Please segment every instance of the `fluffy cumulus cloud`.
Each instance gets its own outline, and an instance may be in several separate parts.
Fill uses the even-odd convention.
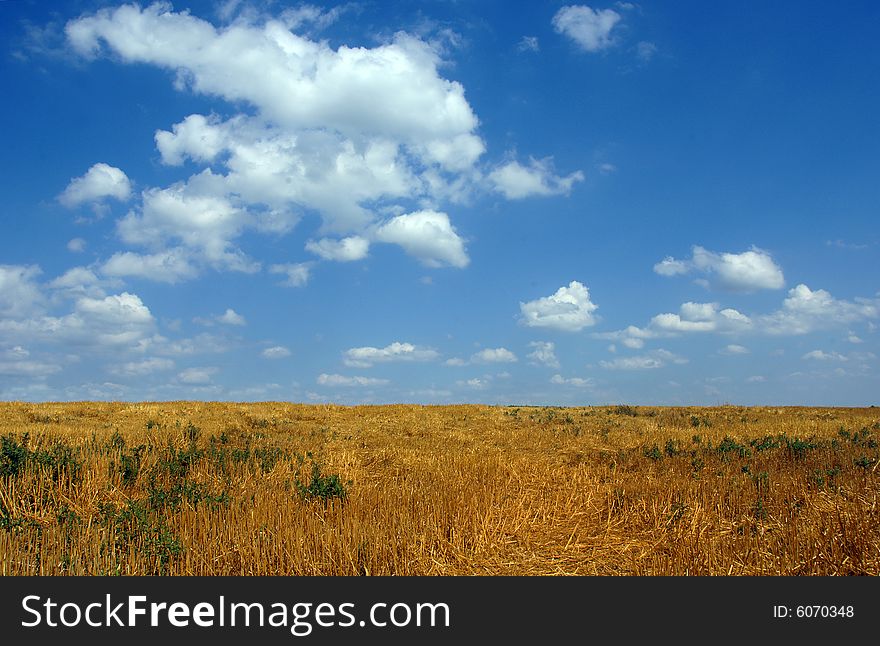
[[[769,253],[756,247],[741,253],[720,253],[709,251],[699,246],[694,246],[691,259],[683,260],[668,257],[654,265],[654,271],[663,276],[671,276],[698,273],[707,277],[700,280],[703,284],[727,291],[740,292],[751,292],[761,289],[779,289],[785,286],[784,274],[781,269]]]
[[[555,346],[554,342],[536,341],[529,343],[529,347],[535,348],[532,352],[527,355],[531,362],[537,364],[558,369],[560,365],[559,361],[555,354]]]
[[[703,303],[687,302],[681,306],[678,313],[664,313],[654,316],[646,327],[629,326],[619,331],[595,333],[593,337],[618,341],[630,348],[641,349],[647,340],[693,333],[717,333],[730,335],[755,334],[778,336],[791,336],[838,328],[845,328],[854,323],[865,323],[870,326],[880,315],[880,298],[857,298],[851,301],[834,298],[828,291],[820,289],[813,290],[802,283],[789,291],[780,308],[768,314],[746,315],[733,308],[721,308],[718,303]],[[744,347],[732,343],[726,347],[722,354],[742,354],[749,351]]]
[[[526,197],[535,196],[568,195],[574,184],[584,180],[584,175],[580,170],[563,177],[555,174],[550,159],[538,160],[532,159],[527,167],[514,160],[506,163],[494,169],[489,175],[489,180],[494,190],[502,194],[509,199],[521,199]]]
[[[172,282],[193,278],[205,270],[254,272],[260,267],[239,248],[241,236],[250,231],[279,234],[290,232],[305,211],[318,213],[322,220],[318,238],[308,242],[307,250],[325,260],[348,261],[364,259],[372,242],[394,243],[428,266],[464,267],[469,263],[464,245],[446,213],[434,210],[406,211],[463,199],[485,182],[510,198],[566,193],[583,175],[555,176],[547,161],[532,161],[528,167],[511,160],[488,175],[481,168],[485,145],[478,133],[479,122],[460,83],[443,77],[442,46],[402,32],[374,47],[330,46],[327,40],[312,40],[302,28],[327,24],[324,19],[305,19],[302,10],[287,10],[272,18],[258,11],[244,11],[221,27],[183,11],[175,12],[168,3],[156,3],[144,8],[136,5],[106,8],[66,23],[67,44],[86,60],[105,56],[121,62],[154,65],[174,73],[176,88],[222,100],[240,111],[227,116],[191,114],[155,133],[155,144],[164,165],[183,166],[187,161],[203,168],[183,183],[143,191],[140,204],[118,223],[117,232],[124,243],[145,249],[112,257],[105,268],[108,273]],[[70,190],[70,199],[75,201],[88,192]],[[287,284],[305,284],[302,272]],[[338,17],[339,11],[316,11],[322,16]],[[122,182],[110,194],[120,198]],[[387,213],[404,213],[388,220]]]
[[[66,188],[58,198],[61,203],[69,208],[73,208],[85,203],[94,203],[99,202],[106,198],[112,198],[122,201],[129,199],[131,191],[131,184],[129,179],[122,170],[104,163],[96,163],[83,176],[72,179]]]
[[[407,361],[432,361],[439,358],[439,352],[429,348],[422,348],[406,342],[394,342],[383,348],[367,347],[352,348],[344,352],[344,364],[351,367],[370,367],[376,363]]]
[[[552,22],[554,28],[557,32],[570,38],[583,49],[589,52],[596,52],[610,47],[614,42],[611,32],[621,19],[621,14],[609,9],[595,10],[589,6],[581,5],[563,6],[553,17]]]
[[[126,277],[143,279],[170,284],[175,284],[195,277],[201,272],[191,261],[186,250],[179,248],[174,248],[151,254],[144,254],[132,252],[117,252],[101,265],[100,271],[104,276],[122,278]]]
[[[665,313],[654,316],[651,320],[649,328],[658,333],[717,332],[745,331],[753,324],[749,317],[732,308],[720,309],[719,303],[702,303],[686,302],[680,308],[679,313]]]
[[[337,374],[325,374],[321,373],[316,380],[319,385],[335,387],[365,387],[386,385],[390,382],[385,379],[364,377],[362,376],[345,376]]]
[[[461,268],[468,265],[469,261],[463,242],[452,225],[447,214],[429,210],[425,210],[394,217],[377,228],[374,235],[377,241],[398,244],[410,255],[430,267],[452,266]]]
[[[216,320],[220,323],[227,325],[238,326],[242,326],[246,325],[246,319],[234,310],[229,307],[223,314],[216,317]]]
[[[501,347],[499,348],[486,348],[472,355],[471,361],[478,363],[510,363],[518,360],[515,354],[506,348]]]
[[[759,322],[763,330],[770,334],[779,335],[793,335],[806,334],[814,331],[846,326],[855,322],[870,321],[880,317],[880,298],[857,298],[853,301],[836,299],[828,292],[822,289],[812,290],[804,284],[800,284],[790,290],[780,309],[768,315],[761,317]]]
[[[35,265],[26,266],[18,265],[0,265],[0,317],[7,318],[19,318],[30,314],[41,307],[44,298],[37,280],[41,270]]]
[[[553,295],[524,303],[520,303],[521,317],[521,323],[529,327],[542,327],[566,331],[577,331],[595,324],[597,319],[592,313],[599,307],[591,301],[588,288],[577,281],[571,281],[569,285],[560,287]]]

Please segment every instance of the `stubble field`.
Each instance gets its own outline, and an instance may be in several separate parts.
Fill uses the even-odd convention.
[[[719,408],[412,406],[351,407],[278,403],[79,403],[57,404],[0,403],[0,574],[15,575],[816,575],[880,574],[880,408]]]

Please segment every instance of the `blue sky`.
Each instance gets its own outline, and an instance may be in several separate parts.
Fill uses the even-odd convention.
[[[776,2],[772,3],[357,2],[342,4],[231,1],[145,4],[0,1],[3,146],[0,151],[0,398],[6,400],[277,400],[344,403],[663,404],[869,405],[877,402],[880,311],[880,119],[880,10],[875,3]]]

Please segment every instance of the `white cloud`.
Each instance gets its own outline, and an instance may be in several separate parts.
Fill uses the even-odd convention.
[[[559,385],[567,385],[579,388],[590,388],[594,385],[594,381],[591,379],[586,379],[577,377],[567,378],[562,377],[560,374],[556,374],[550,379],[551,383]]]
[[[123,171],[118,168],[102,163],[96,163],[83,176],[72,179],[58,199],[66,207],[73,208],[82,204],[99,202],[105,198],[110,197],[122,201],[128,200],[131,192],[131,185],[129,179]]]
[[[44,297],[35,279],[41,274],[40,268],[34,265],[27,266],[15,265],[0,265],[0,317],[7,318],[23,318],[42,308]]]
[[[505,363],[516,362],[517,358],[515,354],[505,348],[501,347],[496,349],[486,348],[472,355],[471,362],[488,363]]]
[[[244,317],[233,310],[234,309],[229,308],[222,315],[217,316],[217,321],[226,325],[241,326],[247,325]]]
[[[766,377],[761,375],[754,375],[747,378],[746,381],[748,383],[763,383],[767,381]]]
[[[567,331],[578,331],[596,323],[596,318],[592,313],[599,307],[591,302],[588,288],[577,281],[571,281],[568,286],[560,287],[553,295],[525,303],[519,303],[522,316],[521,322],[528,327],[543,327]]]
[[[300,287],[306,285],[310,277],[310,271],[312,263],[304,262],[306,263],[284,264],[277,264],[270,267],[269,272],[275,274],[287,274],[287,279],[280,285],[291,287]]]
[[[398,244],[410,255],[415,257],[428,267],[441,267],[445,265],[462,268],[468,265],[469,259],[464,248],[464,243],[451,224],[447,214],[429,210],[424,210],[394,217],[377,228],[374,235],[376,241]]]
[[[850,332],[849,334],[848,332],[847,340],[851,343],[856,344],[860,344],[864,342],[861,338],[854,334]]]
[[[182,122],[173,125],[172,132],[158,130],[155,135],[156,145],[161,155],[163,163],[170,165],[182,165],[186,157],[201,162],[211,162],[223,151],[228,144],[226,133],[223,128],[217,127],[221,121],[215,116],[206,117],[199,114],[193,114],[186,117]]]
[[[803,355],[801,359],[805,360],[836,361],[843,362],[848,361],[848,357],[844,356],[837,352],[832,352],[828,353],[821,350],[813,350]]]
[[[386,379],[372,378],[357,376],[350,377],[337,374],[320,374],[316,380],[319,385],[339,387],[365,387],[386,385],[390,382]]]
[[[275,346],[264,349],[261,353],[261,356],[268,359],[280,359],[285,358],[291,355],[291,353],[289,349],[283,346]]]
[[[344,364],[351,367],[370,367],[376,363],[404,361],[434,361],[440,356],[434,349],[422,348],[406,342],[394,342],[383,348],[365,347],[351,348],[344,353]]]
[[[448,359],[444,362],[444,365],[452,367],[460,367],[468,365],[468,362],[461,358],[456,357]]]
[[[66,248],[70,251],[76,253],[80,253],[84,251],[87,245],[86,241],[82,238],[74,238],[67,242]]]
[[[60,276],[49,282],[47,286],[69,297],[88,296],[94,298],[102,298],[106,296],[105,287],[119,287],[119,281],[101,279],[90,269],[86,267],[73,267]]]
[[[490,379],[483,377],[485,378],[474,378],[466,380],[456,382],[457,385],[467,387],[476,390],[483,390],[487,389],[490,385]]]
[[[202,270],[257,272],[260,265],[238,249],[237,240],[248,231],[282,234],[291,230],[304,212],[317,212],[322,220],[318,239],[308,241],[307,249],[325,259],[346,261],[363,259],[373,241],[397,244],[427,266],[465,267],[470,259],[447,214],[435,210],[442,200],[465,201],[484,184],[512,197],[566,193],[582,174],[557,177],[546,159],[525,167],[512,162],[495,170],[491,181],[477,164],[487,148],[477,132],[479,124],[460,83],[443,78],[443,44],[398,32],[387,42],[373,46],[331,46],[328,40],[314,40],[296,26],[329,24],[344,8],[325,11],[307,5],[272,17],[263,11],[234,8],[219,14],[238,17],[220,27],[162,2],[143,8],[134,4],[102,9],[66,23],[65,32],[69,46],[86,59],[107,57],[121,63],[153,65],[174,72],[176,89],[223,99],[234,109],[230,117],[195,113],[155,133],[155,145],[164,164],[181,167],[188,160],[204,169],[174,186],[144,190],[141,204],[118,222],[117,233],[125,244],[146,247],[149,256],[119,256],[107,269],[121,275],[139,275],[171,283],[195,277]],[[287,284],[304,285],[306,271],[302,268]],[[176,246],[187,251],[166,256]]]
[[[489,174],[488,178],[494,190],[502,194],[509,199],[520,199],[532,196],[568,195],[575,183],[585,180],[582,171],[576,171],[564,177],[559,176],[554,173],[552,167],[552,161],[548,159],[539,160],[531,159],[528,167],[522,165],[516,161],[510,161],[496,168]]]
[[[529,353],[527,356],[534,363],[557,369],[561,366],[555,354],[555,344],[552,342],[536,341],[529,343],[529,346],[535,348],[533,352]]]
[[[194,385],[207,384],[211,382],[212,376],[218,372],[217,367],[194,367],[186,369],[179,373],[177,377],[182,383]]]
[[[534,36],[523,36],[519,42],[517,46],[519,51],[525,51],[536,52],[540,51],[540,46],[538,38]]]
[[[679,260],[669,257],[654,265],[654,272],[664,276],[681,275],[695,271],[707,275],[709,284],[723,290],[737,292],[752,292],[759,289],[781,289],[785,283],[782,270],[775,262],[769,253],[756,247],[741,253],[718,253],[709,251],[699,246],[694,246],[691,260]]]
[[[590,52],[596,52],[612,46],[614,42],[611,33],[616,24],[621,20],[621,15],[611,9],[596,10],[584,5],[563,6],[554,16],[552,20],[553,26],[558,33],[566,35],[577,43],[583,49]]]
[[[110,368],[111,373],[122,376],[144,376],[155,372],[172,370],[175,366],[174,361],[169,359],[153,357],[138,361],[128,362]]]
[[[744,346],[736,344],[730,344],[724,347],[720,352],[725,355],[740,355],[749,354],[750,351]]]
[[[112,255],[100,268],[101,273],[106,276],[115,277],[128,277],[143,278],[152,281],[173,284],[194,278],[200,274],[199,269],[192,264],[189,252],[179,247],[169,249],[153,254],[142,254],[131,252],[119,252]]]
[[[358,260],[365,258],[369,250],[369,241],[359,236],[352,236],[340,240],[336,240],[328,238],[324,238],[317,241],[309,240],[305,246],[306,250],[311,252],[326,260],[330,260],[342,262],[346,262]]]
[[[647,41],[640,41],[636,46],[636,54],[640,61],[647,63],[656,55],[658,48],[655,43]]]
[[[793,335],[806,334],[813,331],[848,325],[855,322],[880,318],[880,298],[871,299],[857,298],[853,301],[834,299],[830,293],[823,289],[813,290],[802,283],[788,291],[788,296],[783,302],[782,308],[771,314],[761,317],[758,322],[763,330],[769,334],[780,335]]]
[[[666,350],[659,349],[650,353],[643,355],[624,357],[618,357],[611,361],[600,361],[599,365],[605,369],[618,370],[644,370],[662,368],[670,363],[679,364],[683,364],[688,362],[686,359]]]
[[[117,231],[123,241],[129,244],[146,246],[155,249],[163,249],[167,244],[181,243],[188,251],[190,256],[198,258],[200,262],[215,269],[251,273],[259,271],[259,265],[245,256],[232,242],[249,226],[256,226],[249,214],[225,197],[214,194],[215,189],[210,185],[212,178],[209,170],[185,184],[180,183],[164,189],[149,189],[143,192],[143,205],[140,213],[131,212],[118,222]]]
[[[7,349],[0,348],[0,375],[5,376],[39,378],[45,377],[58,372],[63,368],[59,365],[30,359],[30,353],[27,349],[20,346],[15,346]]]

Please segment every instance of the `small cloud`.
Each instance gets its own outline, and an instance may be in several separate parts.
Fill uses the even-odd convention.
[[[646,41],[641,41],[636,46],[636,54],[639,60],[645,63],[649,62],[657,53],[658,49],[655,43]]]
[[[801,358],[804,360],[833,361],[838,361],[843,362],[848,361],[848,358],[840,353],[834,352],[827,353],[821,350],[814,350],[805,354]]]
[[[591,388],[594,384],[593,379],[587,379],[575,377],[569,378],[564,378],[559,374],[555,374],[550,380],[552,384],[573,386],[579,388]]]
[[[747,384],[748,383],[762,383],[767,381],[766,377],[759,375],[754,375],[756,376],[751,376],[746,379]]]
[[[748,354],[750,351],[745,347],[741,345],[730,344],[723,348],[720,352],[720,354],[727,355],[739,355]]]
[[[320,374],[316,380],[319,385],[338,387],[365,387],[386,385],[390,382],[386,379],[371,378],[360,376],[356,376],[350,377],[337,374]]]
[[[406,361],[432,361],[439,358],[439,353],[432,349],[419,347],[409,343],[394,342],[383,348],[365,347],[351,348],[344,353],[344,364],[351,367],[370,367],[375,363]]]
[[[217,321],[223,324],[237,326],[243,326],[247,324],[245,318],[230,308],[226,310],[224,314],[217,317]]]
[[[73,238],[66,245],[68,250],[75,253],[80,253],[84,251],[86,247],[86,241],[82,238]]]
[[[543,327],[566,331],[577,331],[595,324],[598,319],[592,314],[599,307],[590,300],[589,289],[578,281],[571,281],[569,285],[560,287],[553,295],[524,303],[520,302],[521,318],[522,324],[528,327]]]
[[[306,244],[305,249],[326,260],[331,260],[341,262],[349,262],[363,259],[368,255],[370,243],[367,239],[357,236],[352,236],[338,240],[324,238],[317,241],[309,240]]]
[[[265,349],[261,352],[261,356],[268,359],[279,359],[288,357],[292,354],[288,348],[281,346],[273,346]]]
[[[576,171],[564,177],[554,174],[551,157],[539,160],[535,159],[530,160],[529,166],[524,166],[517,161],[511,161],[497,167],[489,174],[488,178],[494,190],[502,194],[509,200],[515,200],[533,196],[569,195],[575,183],[584,181],[584,174],[580,171]]]
[[[501,363],[516,362],[517,358],[515,354],[505,348],[501,348],[491,349],[487,348],[476,353],[471,357],[471,361],[482,363]]]
[[[597,11],[587,6],[563,6],[554,16],[552,20],[553,27],[558,33],[568,36],[584,50],[590,52],[596,52],[611,47],[614,43],[611,33],[613,29],[621,19],[621,15],[611,9],[605,9]]]
[[[611,163],[605,163],[599,164],[599,172],[603,175],[609,175],[614,173],[618,170],[617,166]]]
[[[537,52],[541,50],[540,49],[538,38],[534,36],[523,36],[519,42],[517,47],[519,51]]]
[[[192,367],[184,370],[178,374],[178,380],[186,384],[197,385],[210,383],[212,376],[218,372],[218,369],[214,367]]]
[[[125,173],[118,168],[102,163],[97,163],[88,170],[85,175],[72,179],[64,191],[58,198],[63,205],[69,208],[74,208],[84,203],[99,203],[105,198],[109,197],[122,201],[128,200],[131,192],[131,184]]]
[[[454,367],[459,367],[468,365],[468,362],[461,358],[451,358],[445,361],[443,365]]]
[[[700,279],[705,286],[713,285],[723,290],[735,292],[750,292],[760,289],[779,289],[785,286],[785,282],[782,270],[774,261],[769,253],[756,247],[741,253],[720,253],[709,251],[699,246],[693,246],[692,259],[682,260],[668,257],[654,265],[654,272],[666,277],[696,272],[704,273],[709,280]]]
[[[529,353],[527,357],[532,360],[532,363],[543,365],[552,368],[559,368],[560,364],[555,354],[555,344],[552,342],[537,341],[529,343],[529,347],[535,348],[533,352]]]
[[[305,263],[287,264],[278,264],[272,265],[269,269],[270,273],[277,274],[286,274],[287,279],[279,284],[289,287],[301,287],[307,284],[310,277],[310,271],[312,263],[304,262]]]
[[[663,367],[669,363],[682,364],[689,362],[686,359],[666,350],[660,349],[647,354],[643,355],[616,358],[611,361],[600,361],[599,364],[602,368],[614,370],[626,370],[624,371],[657,369]]]

